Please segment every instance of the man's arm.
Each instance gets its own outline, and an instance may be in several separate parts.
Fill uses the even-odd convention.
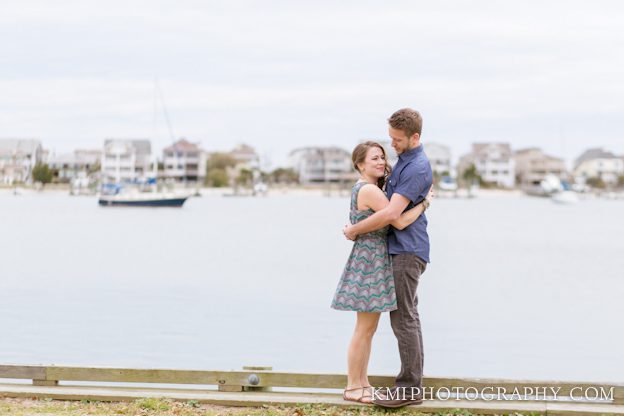
[[[398,230],[402,230],[406,228],[418,219],[428,208],[432,201],[435,196],[434,190],[432,185],[426,198],[418,204],[408,210],[404,211],[401,215],[398,220],[392,222],[391,224],[394,228]]]
[[[411,201],[402,195],[395,192],[392,196],[389,203],[386,207],[367,218],[355,224],[345,227],[344,232],[345,236],[350,240],[354,240],[358,235],[367,233],[384,227],[388,225],[393,221],[397,220]]]

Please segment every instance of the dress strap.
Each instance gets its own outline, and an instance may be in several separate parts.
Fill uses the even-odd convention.
[[[351,207],[352,210],[357,210],[357,198],[360,190],[363,186],[367,184],[367,182],[359,182],[354,185],[352,190]]]

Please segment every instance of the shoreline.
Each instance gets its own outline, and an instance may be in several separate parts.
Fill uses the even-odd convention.
[[[200,197],[255,197],[259,198],[280,196],[349,198],[351,188],[341,187],[307,186],[281,186],[269,188],[266,194],[253,196],[250,189],[240,190],[237,193],[235,188],[229,187],[214,188],[210,187],[177,187],[163,192],[181,194],[188,193],[194,196],[198,192]],[[456,192],[436,190],[436,199],[463,199],[500,198],[515,198],[548,199],[548,197],[540,197],[527,194],[522,189],[491,189],[483,188],[476,191],[475,196],[468,196],[468,189],[461,189]],[[15,195],[15,187],[0,186],[0,196],[14,196],[18,197],[37,196],[61,196],[91,198],[96,198],[98,194],[78,195],[71,195],[69,186],[48,185],[42,189],[36,189],[32,187],[17,187],[20,191]],[[595,199],[608,200],[624,200],[624,190],[616,190],[618,191],[581,193],[577,195],[582,200],[591,200]]]

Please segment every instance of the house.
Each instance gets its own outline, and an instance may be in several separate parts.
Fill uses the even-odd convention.
[[[351,154],[347,151],[338,147],[306,147],[293,150],[289,156],[289,165],[299,176],[300,183],[305,184],[334,182],[342,182],[354,180],[357,176],[352,165]]]
[[[163,164],[164,170],[163,175],[167,178],[172,178],[179,181],[204,181],[206,174],[207,155],[200,147],[198,143],[192,143],[183,138],[172,145],[163,149]]]
[[[102,157],[102,150],[76,150],[71,153],[57,155],[53,154],[48,154],[46,162],[53,173],[55,180],[62,182],[68,182],[75,178],[82,178],[87,177],[96,170],[100,171],[100,165]]]
[[[533,147],[519,150],[514,153],[516,176],[517,181],[524,186],[531,185],[538,185],[545,179],[547,175],[553,175],[561,180],[565,179],[568,175],[565,164],[563,159],[547,155],[541,149]]]
[[[615,156],[614,154],[601,148],[595,148],[587,150],[575,160],[573,173],[578,182],[584,182],[590,178],[600,178],[605,184],[616,185],[620,176],[624,175],[624,160],[620,157]]]
[[[101,169],[104,182],[128,182],[146,178],[153,175],[153,171],[151,163],[151,141],[144,139],[106,139],[104,145],[101,161]]]
[[[232,157],[246,168],[250,170],[259,169],[260,167],[260,159],[254,148],[248,145],[244,144],[239,144],[229,153]]]
[[[32,171],[36,164],[41,162],[42,151],[41,142],[35,139],[0,139],[0,182],[5,184],[22,183],[32,183]]]
[[[451,153],[449,147],[438,143],[423,143],[423,149],[430,162],[433,173],[440,175],[451,175]]]
[[[461,157],[459,163],[458,170],[460,175],[473,164],[484,182],[495,184],[502,187],[511,188],[515,186],[515,164],[509,143],[473,143],[471,152]]]

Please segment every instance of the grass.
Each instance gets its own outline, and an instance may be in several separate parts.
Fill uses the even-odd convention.
[[[194,400],[190,400],[185,402],[162,399],[144,398],[131,402],[103,402],[86,400],[78,401],[67,401],[47,399],[24,399],[0,398],[0,415],[25,416],[101,416],[107,415],[118,416],[213,416],[221,415],[228,416],[356,416],[391,416],[410,415],[414,416],[427,415],[415,409],[406,409],[388,410],[375,407],[363,407],[343,408],[320,405],[305,405],[288,407],[280,406],[246,407],[230,407],[202,404]],[[451,412],[440,412],[432,416],[477,416],[469,411],[457,409]],[[531,414],[515,413],[509,416],[522,416]]]

